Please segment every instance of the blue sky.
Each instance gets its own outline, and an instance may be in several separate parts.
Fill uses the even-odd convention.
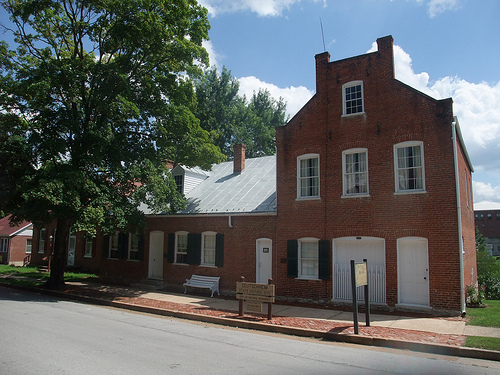
[[[454,101],[454,111],[458,119],[469,154],[475,170],[473,176],[475,209],[500,209],[500,1],[495,0],[231,0],[198,0],[208,9],[211,26],[210,39],[205,45],[211,56],[211,64],[221,69],[224,65],[240,82],[240,93],[249,97],[260,88],[267,88],[274,97],[283,97],[288,104],[287,111],[292,117],[315,92],[315,73],[314,56],[326,50],[330,52],[332,61],[362,54],[373,50],[376,39],[390,34],[394,37],[396,78],[437,99],[452,97]],[[320,20],[323,26],[324,48]]]
[[[332,61],[362,54],[374,49],[375,39],[391,34],[394,39],[396,78],[437,99],[452,97],[466,145],[475,170],[473,176],[475,209],[500,209],[500,0],[197,0],[209,10],[209,19],[211,24],[210,39],[204,44],[210,54],[211,64],[221,69],[225,65],[240,82],[240,93],[249,97],[260,88],[268,89],[275,98],[282,97],[287,103],[287,112],[292,117],[315,92],[315,69],[314,56],[326,50],[330,52]],[[0,8],[0,21],[6,21],[6,12]],[[324,48],[320,20],[323,26]]]

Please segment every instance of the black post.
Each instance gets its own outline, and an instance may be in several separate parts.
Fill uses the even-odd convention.
[[[245,300],[241,299],[239,301],[239,316],[243,316],[244,314],[244,301]],[[241,276],[240,278],[240,282],[244,282],[245,279],[244,276]]]
[[[270,301],[268,304],[268,314],[267,319],[270,320],[272,319],[272,304]],[[269,278],[268,280],[268,284],[271,285],[272,283],[272,278]]]
[[[364,262],[366,267],[366,271],[367,281],[364,287],[365,303],[365,307],[366,325],[368,327],[370,327],[370,312],[369,295],[368,276],[368,270],[367,259],[363,259],[363,263]]]
[[[355,266],[355,262],[356,261],[352,260],[350,261],[351,267],[351,273],[352,291],[353,309],[354,331],[355,334],[359,334],[358,312],[357,302],[356,289],[356,283]]]

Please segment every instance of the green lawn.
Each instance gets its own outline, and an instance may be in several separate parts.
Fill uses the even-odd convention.
[[[18,267],[6,265],[0,265],[0,275],[4,275],[1,279],[3,282],[33,286],[41,286],[49,277],[49,273],[39,271],[37,267]],[[64,276],[65,281],[76,281],[97,279],[97,276],[93,274],[82,273],[66,272]]]
[[[500,300],[485,300],[487,307],[483,308],[467,308],[467,317],[471,319],[466,323],[469,325],[474,325],[488,327],[500,327]]]

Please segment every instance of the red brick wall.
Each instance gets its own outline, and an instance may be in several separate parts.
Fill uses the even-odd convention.
[[[286,258],[286,240],[304,237],[312,237],[329,240],[345,236],[371,236],[384,238],[386,243],[387,304],[397,304],[397,238],[408,236],[428,237],[430,284],[430,303],[433,308],[460,309],[460,284],[458,227],[453,156],[453,144],[451,140],[452,100],[435,100],[394,79],[392,47],[392,38],[379,39],[379,51],[369,54],[330,63],[325,62],[326,54],[317,55],[317,93],[303,109],[285,126],[277,129],[277,181],[278,185],[277,256]],[[424,152],[426,193],[395,194],[394,157],[393,145],[405,141],[423,141]],[[358,147],[368,149],[369,197],[342,198],[342,151]],[[286,277],[286,263],[277,263],[277,293],[316,299],[332,299],[332,281],[310,281],[296,280]],[[320,154],[320,200],[297,201],[297,157],[309,153]],[[364,114],[342,117],[342,84],[358,80],[363,81]]]

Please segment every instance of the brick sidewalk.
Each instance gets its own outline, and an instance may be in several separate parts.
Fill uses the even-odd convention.
[[[354,326],[343,322],[324,320],[292,317],[274,316],[272,320],[267,320],[266,315],[246,313],[242,318],[235,311],[221,310],[186,304],[155,300],[141,297],[129,297],[116,294],[78,286],[68,286],[64,291],[68,293],[115,302],[164,310],[210,316],[213,317],[226,318],[259,323],[324,332],[328,332],[337,334],[354,335]],[[415,330],[411,330],[380,327],[366,327],[362,322],[359,327],[359,336],[392,340],[405,341],[429,344],[446,345],[456,347],[462,347],[465,342],[466,336],[462,335],[439,334]]]

